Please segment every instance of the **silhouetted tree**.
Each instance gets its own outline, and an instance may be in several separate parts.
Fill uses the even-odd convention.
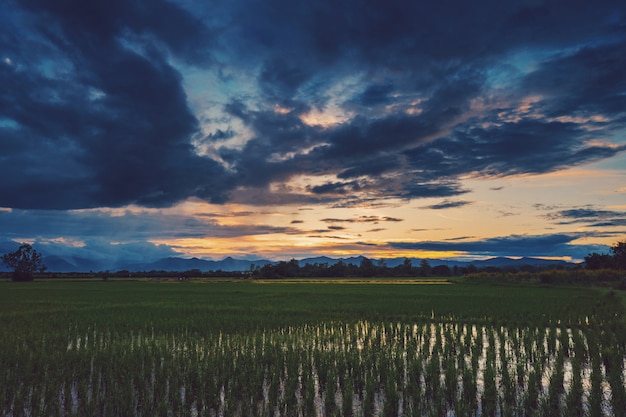
[[[420,275],[424,276],[428,276],[429,275],[431,271],[431,267],[429,263],[426,259],[422,259],[420,265]]]
[[[281,261],[274,266],[274,274],[279,277],[295,277],[299,276],[300,268],[298,263],[295,259],[291,259],[289,262]]]
[[[328,275],[330,276],[339,277],[343,277],[347,276],[347,267],[345,263],[341,260],[340,260],[328,268]]]
[[[446,265],[438,265],[436,266],[431,269],[433,275],[438,276],[449,276],[450,274],[450,268]]]
[[[411,275],[412,273],[412,264],[410,259],[406,258],[405,258],[402,265],[402,272],[407,275]]]
[[[617,242],[613,247],[612,245],[611,250],[613,254],[614,264],[616,268],[621,269],[626,269],[626,241],[621,242]]]
[[[23,244],[14,252],[6,254],[1,257],[2,263],[8,267],[13,269],[12,277],[13,281],[32,281],[34,278],[34,273],[38,271],[43,272],[46,268],[42,260],[42,255],[32,248],[32,246],[28,244]]]
[[[276,272],[274,268],[271,264],[265,264],[260,268],[259,273],[260,277],[265,278],[276,278],[277,276]]]
[[[370,277],[374,276],[376,272],[376,268],[372,260],[366,257],[364,257],[361,261],[359,268],[360,275],[364,277]]]
[[[584,260],[586,268],[592,270],[604,269],[608,269],[613,268],[614,264],[612,255],[606,254],[599,254],[595,252],[585,256]]]

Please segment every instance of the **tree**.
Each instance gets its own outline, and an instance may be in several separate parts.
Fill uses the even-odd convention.
[[[413,269],[411,260],[407,258],[405,258],[401,267],[402,272],[407,275],[411,275]]]
[[[614,259],[608,254],[599,254],[594,252],[584,257],[585,267],[590,270],[608,269],[613,268],[614,264]]]
[[[6,254],[1,257],[2,263],[8,267],[13,269],[12,281],[32,281],[34,278],[34,273],[38,271],[43,272],[46,268],[42,260],[42,255],[32,248],[32,246],[28,244],[23,244],[14,252]]]
[[[328,268],[329,274],[330,276],[339,277],[345,277],[347,274],[347,265],[341,260],[339,260]]]
[[[361,276],[364,277],[371,277],[375,275],[376,269],[376,268],[372,260],[366,257],[363,257],[360,263],[359,270]]]
[[[276,278],[277,276],[275,269],[271,264],[267,263],[260,268],[259,273],[260,277],[265,278]]]
[[[626,269],[626,241],[621,242],[617,242],[613,247],[612,245],[611,250],[613,254],[614,262],[615,266],[619,269]]]
[[[431,273],[436,276],[449,276],[450,274],[450,268],[446,265],[438,265],[432,268],[431,269]]]

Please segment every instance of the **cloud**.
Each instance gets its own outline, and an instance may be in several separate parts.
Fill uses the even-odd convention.
[[[348,237],[343,236],[329,235],[307,235],[307,238],[314,238],[327,239],[344,240],[348,240]],[[330,231],[318,231],[323,233],[327,233]]]
[[[391,222],[399,222],[403,221],[403,219],[385,216],[381,217],[376,215],[364,215],[354,218],[324,218],[319,221],[327,223],[368,223]]]
[[[549,172],[600,159],[611,157],[624,150],[625,146],[601,145],[587,145],[585,139],[587,132],[580,127],[567,123],[550,122],[537,120],[523,120],[516,123],[503,123],[497,126],[483,127],[468,126],[466,131],[459,129],[449,136],[438,140],[426,147],[420,147],[409,150],[405,153],[410,164],[416,168],[420,167],[424,171],[423,175],[435,178],[443,177],[446,173],[451,176],[473,175],[480,176],[502,176],[532,173],[536,174]]]
[[[620,211],[595,209],[591,207],[586,207],[582,208],[577,208],[561,210],[545,215],[544,217],[561,225],[574,224],[584,224],[588,227],[595,228],[602,228],[626,226],[626,212]]]
[[[340,179],[368,177],[372,187],[360,189],[364,192],[379,189],[390,180],[386,177],[377,182],[382,174],[404,172],[403,186],[385,190],[388,195],[412,197],[458,195],[462,191],[454,179],[469,175],[493,175],[498,176],[548,172],[591,161],[610,157],[623,150],[623,146],[590,145],[588,131],[591,126],[556,121],[569,114],[574,121],[578,111],[546,112],[553,99],[571,94],[572,89],[563,85],[547,92],[539,81],[563,73],[562,65],[587,66],[591,72],[597,65],[580,59],[562,60],[560,56],[544,53],[543,49],[584,41],[585,35],[570,28],[555,30],[554,24],[584,26],[596,35],[614,30],[602,17],[590,22],[581,12],[559,13],[564,4],[539,10],[506,6],[479,14],[458,4],[456,10],[463,10],[463,19],[455,13],[442,14],[434,8],[425,8],[419,16],[429,16],[424,26],[406,21],[405,13],[411,13],[411,5],[403,4],[400,8],[388,7],[377,11],[380,19],[357,13],[349,26],[337,24],[332,31],[299,33],[295,38],[282,37],[274,32],[277,25],[254,23],[255,34],[291,52],[292,62],[269,60],[275,75],[286,74],[285,79],[264,77],[264,85],[275,83],[271,97],[282,91],[282,102],[295,103],[306,110],[311,103],[323,107],[331,97],[325,95],[336,81],[357,65],[373,74],[371,82],[365,81],[341,105],[358,115],[336,126],[320,130],[307,130],[296,122],[280,128],[290,136],[267,136],[268,127],[276,126],[276,114],[257,112],[254,119],[246,118],[251,128],[259,134],[249,144],[246,154],[268,154],[269,150],[288,146],[293,151],[293,137],[299,136],[306,147],[318,145],[312,152],[295,156],[278,164],[255,165],[257,172],[273,171],[272,181],[288,178],[296,172],[334,174]],[[518,45],[525,44],[545,62],[538,70],[520,69],[510,92],[490,91],[493,74],[504,71],[505,65],[512,66]],[[324,6],[312,11],[304,7],[292,7],[267,19],[273,23],[287,17],[307,29],[312,27],[298,20],[302,15],[334,22],[338,16],[325,13]],[[448,28],[453,20],[465,37],[455,37],[438,31],[445,48],[434,50],[431,43],[418,41],[433,35],[422,30],[444,19]],[[345,194],[345,186],[355,183],[329,182],[310,190],[314,192],[338,191]],[[530,92],[543,96],[532,111],[521,111],[519,106]],[[476,99],[490,96],[493,102],[477,113]],[[537,25],[545,36],[528,40],[528,28]],[[341,60],[344,47],[352,51],[352,65]],[[481,18],[497,22],[496,26],[480,26]],[[418,185],[430,182],[444,185],[425,189]],[[306,45],[307,56],[298,53],[296,45]],[[285,118],[285,122],[299,113],[296,109]],[[452,57],[463,61],[463,65],[453,65]],[[333,42],[319,42],[332,34]],[[418,61],[426,71],[414,70]],[[550,25],[542,13],[552,16]],[[316,74],[324,74],[326,81],[316,78]],[[590,93],[588,103],[598,99]],[[619,73],[611,78],[620,82]]]
[[[219,204],[228,201],[253,204],[320,204],[347,207],[389,199],[448,198],[471,192],[463,184],[465,178],[545,173],[612,157],[626,149],[616,138],[626,127],[624,12],[620,3],[596,5],[558,1],[535,8],[515,2],[478,7],[459,0],[440,5],[396,1],[383,3],[368,1],[356,8],[349,2],[231,1],[208,5],[160,0],[91,2],[9,1],[2,21],[0,82],[12,88],[0,97],[0,176],[0,206],[27,209],[66,209],[127,206],[166,207],[194,197]],[[313,179],[309,188],[279,189],[296,177]],[[312,123],[306,115],[319,114],[334,123]],[[200,78],[209,86],[198,87]]]
[[[167,2],[156,1],[144,10],[139,3],[119,1],[110,3],[96,2],[87,6],[80,2],[55,3],[32,1],[24,2],[27,12],[12,10],[23,18],[7,28],[8,34],[2,41],[3,47],[11,40],[16,42],[16,66],[0,65],[0,83],[12,85],[11,91],[0,98],[2,117],[12,121],[14,126],[1,128],[0,148],[5,150],[0,158],[0,176],[11,179],[0,184],[0,201],[3,207],[53,209],[123,206],[132,203],[148,206],[168,205],[194,195],[217,201],[222,200],[224,171],[215,161],[195,155],[189,140],[198,128],[198,122],[187,104],[180,73],[169,62],[169,52],[185,61],[201,63],[208,59],[202,56],[201,37],[207,37],[202,24],[191,15]]]
[[[550,96],[551,100],[543,105],[543,109],[548,116],[577,115],[603,115],[594,122],[600,126],[610,120],[617,121],[623,125],[624,121],[623,107],[626,103],[626,97],[616,92],[616,88],[620,89],[626,82],[626,77],[622,70],[626,62],[624,54],[626,47],[626,40],[617,38],[610,38],[609,43],[597,45],[585,45],[574,52],[542,63],[539,68],[527,77],[522,86],[540,94]],[[563,77],[558,74],[563,70],[567,70],[567,77]]]
[[[246,223],[231,225],[222,225],[211,216],[199,214],[192,215],[180,214],[155,210],[124,211],[120,213],[102,210],[59,211],[53,210],[13,210],[9,212],[0,212],[0,227],[5,237],[17,240],[29,237],[39,240],[46,241],[62,238],[77,241],[87,241],[96,237],[110,241],[126,243],[132,242],[181,238],[225,238],[276,233],[298,234],[299,230],[293,227],[274,226],[262,224]]]
[[[449,181],[448,180],[438,183],[434,182],[428,183],[421,183],[417,182],[413,183],[408,183],[404,185],[400,195],[406,198],[421,198],[444,197],[449,197],[463,194],[469,192],[469,190],[465,189],[458,183],[454,181]]]
[[[604,227],[621,227],[626,226],[626,218],[620,218],[618,219],[613,219],[608,221],[593,223],[590,224],[589,227],[601,228]]]
[[[341,183],[342,182],[328,183],[322,185],[316,186],[310,188],[312,192],[316,194],[320,194],[335,193],[344,194],[348,192],[358,191],[361,187],[357,181]]]
[[[463,200],[456,201],[446,200],[440,203],[427,206],[424,207],[424,208],[437,210],[444,209],[460,207],[470,204],[472,204],[472,202],[468,201],[461,201]]]
[[[590,220],[594,221],[598,219],[603,219],[615,217],[626,216],[626,212],[613,211],[609,210],[601,210],[590,208],[578,208],[574,209],[568,209],[559,211],[548,216],[549,218],[554,219],[562,218],[567,219],[571,219],[581,221],[586,221]]]
[[[389,222],[400,222],[405,220],[403,219],[397,218],[385,216],[384,218],[383,216],[383,220]]]
[[[393,100],[389,97],[395,90],[393,84],[371,84],[354,100],[363,106],[378,105],[382,103],[386,104]]]
[[[475,256],[520,256],[537,257],[570,256],[574,259],[581,259],[590,253],[606,246],[591,245],[580,245],[572,243],[585,235],[577,233],[556,233],[558,234],[534,235],[515,235],[474,240],[433,241],[411,242],[394,242],[389,244],[392,248],[430,251],[455,252],[463,252]]]
[[[355,178],[363,176],[379,176],[388,171],[393,171],[398,166],[397,156],[390,156],[386,157],[382,156],[377,156],[379,157],[367,160],[361,165],[351,167],[339,173],[337,177],[341,179],[346,179]]]
[[[444,240],[449,241],[462,241],[470,239],[474,239],[477,237],[475,236],[463,236],[459,237],[454,237],[446,239]]]
[[[330,230],[345,230],[346,228],[342,226],[333,225],[329,225],[328,228]]]

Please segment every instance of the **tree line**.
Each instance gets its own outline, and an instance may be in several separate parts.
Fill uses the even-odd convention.
[[[335,263],[314,263],[301,266],[297,260],[283,261],[273,264],[269,263],[262,266],[253,265],[246,271],[212,271],[206,272],[195,270],[177,272],[165,271],[134,272],[126,271],[111,272],[107,271],[88,274],[105,280],[111,277],[170,277],[175,278],[208,277],[261,278],[267,279],[325,277],[386,277],[435,276],[441,277],[488,273],[533,273],[556,267],[541,268],[529,265],[517,267],[477,267],[472,264],[465,266],[453,266],[441,265],[431,266],[427,259],[423,259],[418,266],[412,264],[411,260],[407,258],[399,265],[392,267],[387,266],[383,260],[376,261],[363,256],[358,265],[340,260]],[[16,251],[1,256],[0,261],[12,270],[11,277],[14,281],[32,281],[36,273],[43,275],[46,268],[41,254],[27,244],[22,244]],[[611,246],[609,254],[590,253],[577,268],[589,270],[626,270],[626,240]],[[83,277],[84,273],[48,273],[50,277],[62,276],[71,277]]]
[[[269,279],[277,278],[298,277],[308,278],[313,277],[355,277],[414,276],[429,276],[433,275],[448,276],[452,274],[452,269],[443,265],[432,268],[426,259],[422,261],[419,267],[414,267],[409,259],[405,259],[403,263],[394,267],[387,267],[383,261],[375,261],[364,256],[358,265],[340,260],[335,263],[310,263],[300,266],[297,260],[283,261],[273,264],[266,264],[261,267],[251,265],[250,276]],[[458,269],[453,272],[459,273]]]
[[[448,266],[443,264],[431,266],[428,260],[422,259],[418,266],[412,264],[411,259],[405,258],[402,264],[392,267],[387,266],[383,260],[377,261],[364,257],[358,265],[341,261],[332,264],[322,263],[307,264],[300,266],[297,260],[283,261],[273,264],[267,264],[261,267],[256,266],[251,268],[249,275],[254,278],[274,279],[285,278],[310,278],[317,277],[340,278],[361,277],[365,278],[378,277],[447,277],[467,275],[482,273],[499,273],[536,272],[547,269],[563,269],[563,266],[551,266],[541,267],[530,265],[503,267],[490,266],[478,267],[472,264],[465,266]]]

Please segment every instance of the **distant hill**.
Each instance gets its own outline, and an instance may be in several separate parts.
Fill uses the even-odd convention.
[[[556,260],[548,260],[539,258],[525,257],[518,259],[503,257],[495,257],[484,260],[478,260],[464,261],[440,259],[426,259],[431,267],[443,265],[453,268],[454,266],[461,267],[466,267],[472,264],[477,267],[498,267],[502,268],[509,267],[519,267],[524,265],[528,265],[538,267],[561,266],[565,267],[574,265],[566,261]],[[316,263],[321,264],[326,263],[330,266],[342,260],[345,264],[351,264],[359,265],[363,258],[363,255],[358,257],[344,258],[335,258],[321,257],[304,259],[299,261],[299,265],[303,266],[308,263],[312,264]],[[403,264],[406,258],[383,258],[381,259],[387,267],[391,268]],[[413,266],[419,266],[422,261],[422,258],[408,258],[411,262]],[[376,263],[380,261],[377,259],[372,260]]]
[[[472,262],[476,267],[486,267],[490,266],[503,268],[504,267],[516,267],[528,265],[529,266],[540,267],[561,266],[565,267],[574,265],[575,264],[560,260],[550,260],[538,258],[526,257],[518,259],[503,257],[497,257],[484,260]]]
[[[220,270],[228,272],[249,270],[251,265],[257,265],[261,267],[266,264],[274,262],[267,260],[241,260],[228,257],[220,261],[204,260],[197,258],[189,258],[167,257],[151,263],[142,263],[123,265],[120,269],[132,271],[165,271],[169,272],[184,271],[195,269],[205,272],[208,271],[216,271]]]
[[[43,262],[47,269],[45,270],[52,272],[80,272],[99,271],[108,269],[104,264],[84,258],[76,257],[47,256],[43,258]]]
[[[228,272],[249,270],[251,265],[261,267],[266,264],[276,264],[277,262],[264,259],[248,260],[227,257],[219,261],[207,260],[196,258],[169,257],[146,263],[132,262],[126,262],[108,265],[82,258],[72,257],[49,256],[44,258],[44,262],[49,272],[76,272],[103,271],[107,270],[114,271],[127,270],[132,272],[139,271],[162,271],[173,272],[197,269],[203,272],[220,270]],[[450,267],[466,267],[471,264],[479,268],[490,267],[519,267],[525,265],[540,267],[560,266],[565,267],[574,265],[564,261],[535,258],[523,258],[517,259],[502,257],[495,257],[484,260],[463,261],[439,259],[426,259],[431,267],[442,265]],[[326,264],[330,266],[340,261],[359,266],[364,257],[333,258],[322,256],[297,260],[300,267],[309,264]],[[406,258],[385,258],[381,259],[372,259],[375,264],[381,261],[388,267],[392,268],[403,263]],[[413,266],[418,267],[423,260],[419,258],[409,258]]]

